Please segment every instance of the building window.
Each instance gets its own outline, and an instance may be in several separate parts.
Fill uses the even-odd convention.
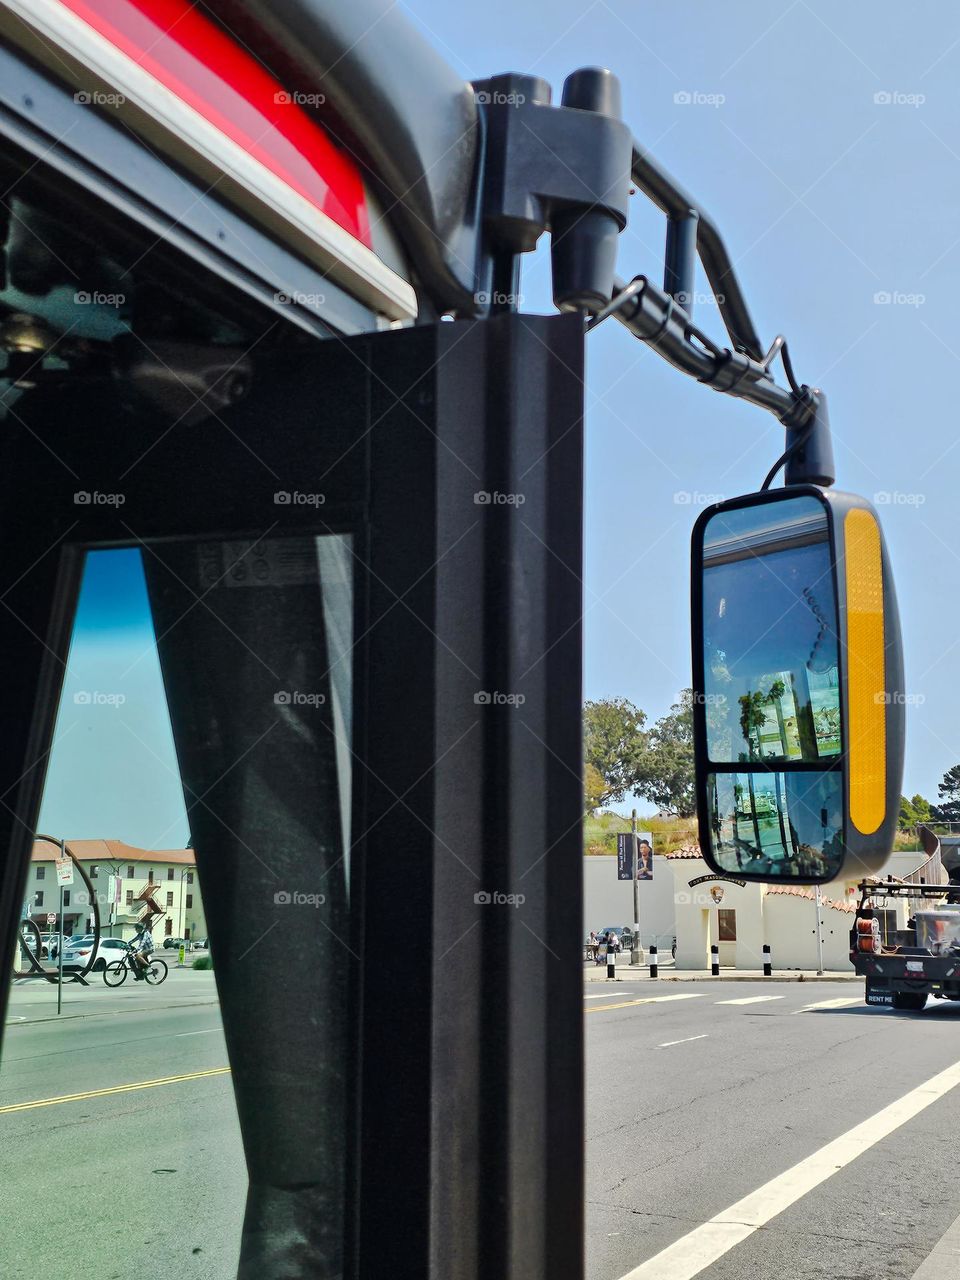
[[[165,923],[165,935],[169,937],[172,933],[172,929],[173,923],[171,918],[168,918]]]
[[[37,907],[43,906],[44,898],[44,894],[42,890],[40,890],[35,892],[35,903]]]
[[[98,865],[95,864],[90,866],[89,874],[91,879],[98,877]]]
[[[192,908],[193,904],[193,894],[187,894],[185,904],[187,909]]]
[[[133,890],[128,889],[126,892],[125,899],[126,905],[132,905],[133,901]]]
[[[36,866],[36,879],[41,880],[45,879],[45,872],[46,868],[42,865]]]
[[[127,878],[133,879],[135,874],[135,869],[133,865],[128,865],[127,870]]]
[[[154,881],[154,869],[150,868],[148,872],[148,882],[152,884]]]
[[[188,884],[192,885],[194,882],[194,875],[193,871],[188,871],[186,878]]]
[[[166,877],[168,881],[172,881],[174,878],[174,870],[171,866],[167,870],[167,877]]]
[[[719,942],[735,942],[737,938],[736,927],[736,910],[719,908],[718,912]]]
[[[71,891],[68,889],[63,891],[63,902],[64,906],[69,906],[71,899]]]
[[[172,892],[167,892],[166,897],[166,907],[172,907],[173,905],[174,896]]]

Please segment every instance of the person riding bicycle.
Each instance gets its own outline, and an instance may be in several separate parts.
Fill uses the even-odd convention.
[[[131,959],[134,969],[134,977],[139,980],[143,977],[147,967],[149,957],[154,949],[153,939],[144,922],[139,922],[136,928],[135,934],[130,944],[131,950]]]

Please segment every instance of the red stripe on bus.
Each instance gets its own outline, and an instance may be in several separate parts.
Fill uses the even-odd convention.
[[[361,176],[355,162],[341,150],[257,59],[187,0],[59,0],[69,9],[288,185],[366,246],[371,247],[370,229]]]

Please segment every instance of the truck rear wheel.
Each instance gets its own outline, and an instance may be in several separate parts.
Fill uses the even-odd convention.
[[[893,997],[893,1009],[907,1011],[920,1011],[924,1009],[928,996],[924,993],[894,992]]]

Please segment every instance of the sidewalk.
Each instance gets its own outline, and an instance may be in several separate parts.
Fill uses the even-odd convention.
[[[161,986],[155,988],[128,978],[120,988],[107,988],[99,974],[89,975],[87,988],[75,983],[64,983],[62,991],[62,1012],[57,1015],[57,986],[38,980],[15,981],[11,990],[7,1014],[7,1028],[38,1022],[53,1021],[219,1003],[213,972],[171,968],[168,977]]]
[[[764,977],[762,969],[750,970],[736,970],[729,968],[721,968],[719,977],[713,977],[708,970],[676,970],[672,963],[668,967],[660,964],[658,978],[652,980],[649,975],[649,965],[631,966],[628,958],[616,966],[616,979],[607,979],[605,965],[596,966],[591,964],[584,966],[584,983],[599,982],[655,983],[674,982],[693,982],[702,981],[718,983],[727,982],[846,982],[863,983],[863,978],[854,972],[830,971],[820,974],[811,970],[774,970],[771,977]]]

